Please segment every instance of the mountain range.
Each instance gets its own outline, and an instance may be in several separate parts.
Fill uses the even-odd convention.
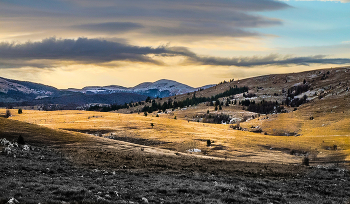
[[[32,82],[8,79],[0,77],[0,103],[5,104],[12,103],[24,105],[55,104],[67,105],[67,104],[79,106],[87,104],[97,103],[110,104],[114,103],[121,104],[145,100],[148,97],[154,98],[161,97],[167,97],[195,91],[199,89],[206,89],[215,85],[209,85],[197,88],[194,88],[184,84],[171,80],[162,79],[155,82],[145,82],[133,87],[125,87],[116,85],[104,86],[88,86],[81,89],[70,88],[68,89],[58,89],[54,87]]]
[[[202,87],[196,88],[191,87],[185,84],[180,83],[172,80],[162,79],[155,82],[145,82],[140,84],[133,87],[129,87],[129,88],[121,86],[114,85],[106,86],[91,86],[85,87],[81,89],[75,89],[71,88],[64,91],[77,92],[88,94],[101,94],[122,93],[131,93],[143,95],[152,97],[156,98],[157,97],[167,97],[186,93],[195,91],[199,89],[206,89],[215,85],[207,85]]]

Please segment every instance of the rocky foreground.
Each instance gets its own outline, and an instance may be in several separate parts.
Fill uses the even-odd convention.
[[[152,171],[148,169],[115,169],[80,166],[75,165],[69,155],[63,154],[57,149],[27,145],[20,145],[2,138],[0,146],[0,203],[349,203],[350,197],[350,175],[348,171],[339,167],[331,166],[322,166],[310,167],[305,173],[288,176],[269,176],[269,174],[257,174],[247,175],[239,172],[226,174],[222,173],[192,171],[188,168],[183,170],[159,169]]]

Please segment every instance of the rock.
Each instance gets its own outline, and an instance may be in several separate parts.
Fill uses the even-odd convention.
[[[24,145],[23,147],[23,151],[29,151],[30,149],[31,148],[27,145]]]
[[[144,197],[141,198],[142,202],[142,203],[146,204],[150,203],[147,201],[149,200]]]
[[[17,204],[20,202],[14,198],[12,198],[5,204]]]

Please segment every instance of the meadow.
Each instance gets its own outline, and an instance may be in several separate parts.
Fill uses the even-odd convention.
[[[324,163],[348,163],[350,158],[350,144],[348,135],[349,131],[348,126],[349,118],[339,116],[346,113],[333,114],[333,123],[330,115],[318,116],[312,121],[306,111],[296,111],[289,113],[266,115],[240,123],[240,125],[245,131],[233,129],[231,124],[214,124],[197,122],[188,120],[191,111],[193,116],[201,112],[205,112],[208,107],[204,106],[199,106],[192,109],[187,109],[185,115],[181,110],[175,111],[170,114],[158,114],[159,118],[154,114],[129,114],[80,111],[52,111],[48,112],[42,111],[26,110],[21,114],[16,114],[16,110],[12,110],[13,115],[11,119],[42,126],[62,132],[77,134],[81,137],[94,135],[96,137],[128,142],[138,148],[142,147],[145,152],[157,152],[161,154],[190,154],[196,157],[250,162],[286,164],[299,164],[306,155],[314,165]],[[256,126],[263,130],[260,134],[253,131]],[[198,149],[202,152],[188,152],[193,149]],[[211,140],[211,145],[207,146],[207,140]]]

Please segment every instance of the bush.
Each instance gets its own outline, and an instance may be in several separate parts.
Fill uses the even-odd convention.
[[[309,158],[306,156],[305,156],[302,161],[302,164],[306,166],[309,166]]]
[[[144,116],[148,117],[147,116],[147,112],[144,112]]]
[[[7,109],[5,114],[5,118],[9,118],[11,115],[11,113],[9,109]]]
[[[21,145],[25,145],[25,143],[24,138],[20,135],[17,140],[17,143]]]
[[[177,119],[176,115],[174,118],[175,119]]]
[[[22,112],[22,109],[18,109],[18,114],[22,114],[23,110]]]
[[[211,140],[207,140],[207,145],[208,147],[211,146]]]
[[[239,130],[243,129],[240,127],[240,124],[235,124],[237,125],[230,125],[230,128],[238,130]]]

